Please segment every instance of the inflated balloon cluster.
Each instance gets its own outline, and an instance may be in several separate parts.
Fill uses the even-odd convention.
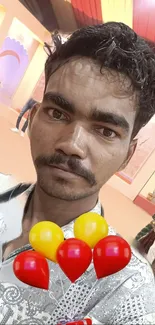
[[[89,212],[78,217],[74,224],[74,234],[75,238],[70,238],[65,240],[62,229],[54,223],[49,221],[42,221],[33,226],[29,234],[29,241],[34,251],[29,251],[23,252],[16,256],[13,265],[14,273],[19,280],[31,286],[48,290],[49,286],[49,275],[50,275],[48,263],[46,259],[58,264],[62,270],[73,284],[87,269],[92,261],[93,260],[95,270],[97,278],[98,279],[114,274],[124,268],[129,262],[131,258],[131,250],[129,245],[125,240],[118,236],[108,235],[108,226],[106,221],[103,217],[96,213]]]

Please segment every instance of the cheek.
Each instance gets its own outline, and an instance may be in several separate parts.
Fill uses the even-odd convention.
[[[41,122],[40,123],[37,119],[33,124],[31,129],[30,136],[31,149],[33,157],[35,158],[37,156],[41,154],[45,154],[48,155],[52,153],[54,148],[55,138],[55,132],[51,132],[53,131],[52,128],[47,125],[43,125],[45,124]]]
[[[128,150],[123,149],[123,146],[121,142],[121,146],[113,145],[105,145],[97,149],[97,146],[95,146],[96,150],[97,153],[98,151],[98,155],[95,154],[94,164],[96,177],[99,183],[103,181],[107,181],[110,177],[118,171],[120,167],[126,159]]]

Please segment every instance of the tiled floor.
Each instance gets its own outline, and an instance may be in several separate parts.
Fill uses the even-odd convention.
[[[24,139],[18,134],[16,134],[10,131],[10,128],[14,126],[13,123],[9,122],[7,118],[0,116],[0,150],[1,154],[0,159],[0,172],[12,174],[20,181],[24,181],[31,182],[35,181],[35,173],[31,158],[29,146],[29,141],[27,135]],[[130,240],[135,236],[140,229],[150,222],[151,218],[146,212],[142,210],[125,197],[120,193],[114,189],[107,185],[102,188],[100,195],[101,201],[103,205],[105,213],[105,217],[110,224],[122,235],[127,239]]]

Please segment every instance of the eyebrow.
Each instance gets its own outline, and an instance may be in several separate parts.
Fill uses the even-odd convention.
[[[60,94],[59,93],[47,92],[44,96],[44,101],[52,101],[52,102],[60,107],[65,110],[72,114],[75,114],[75,109],[74,105],[69,102]]]
[[[92,112],[91,116],[91,120],[94,120],[98,122],[102,122],[108,124],[115,125],[113,126],[119,127],[123,129],[127,132],[128,132],[130,128],[129,124],[126,119],[122,116],[115,114],[116,113],[103,112],[96,109],[96,110]]]
[[[95,109],[91,114],[90,119],[93,121],[95,121],[113,125],[117,127],[119,127],[123,129],[127,132],[128,132],[130,128],[129,124],[126,119],[122,116],[118,115],[114,113],[104,112],[97,109]],[[75,111],[75,106],[67,100],[66,99],[64,96],[58,93],[51,92],[47,92],[44,96],[43,102],[44,101],[51,101],[66,111],[72,114],[75,114],[76,110]]]

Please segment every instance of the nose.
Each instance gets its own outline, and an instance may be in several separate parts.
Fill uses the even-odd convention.
[[[75,156],[81,159],[85,159],[85,158],[87,155],[87,145],[88,141],[86,133],[84,127],[81,126],[76,124],[76,125],[72,123],[72,125],[67,125],[65,129],[59,138],[56,144],[55,150],[63,152],[65,155],[70,156]]]

